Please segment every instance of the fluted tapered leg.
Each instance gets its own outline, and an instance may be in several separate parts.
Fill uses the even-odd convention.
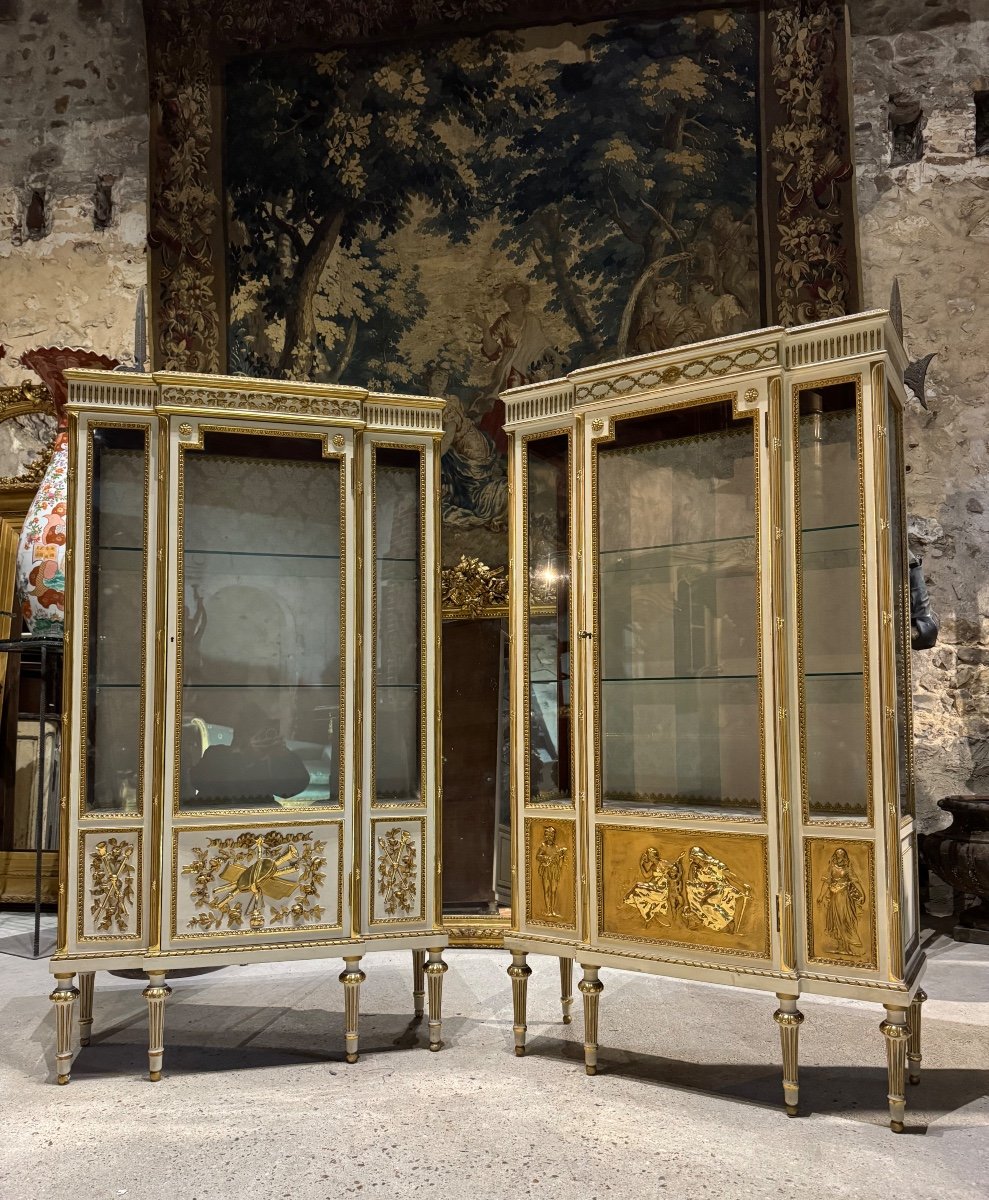
[[[142,991],[148,1007],[148,1021],[149,1043],[148,1055],[149,1067],[149,1079],[154,1083],[161,1079],[164,1046],[164,1011],[165,1001],[171,993],[171,988],[165,983],[166,973],[148,971],[149,985]]]
[[[56,985],[50,996],[50,1000],[55,1004],[56,1022],[56,1067],[57,1083],[63,1085],[69,1082],[72,1057],[72,1048],[74,1004],[80,992],[73,984],[74,974],[55,975]]]
[[[583,998],[584,1020],[585,1031],[584,1040],[585,1070],[588,1075],[596,1075],[597,1069],[599,999],[604,986],[598,977],[599,967],[582,965],[583,976],[578,985]]]
[[[569,958],[560,958],[559,962],[560,966],[561,992],[562,1020],[564,1024],[570,1024],[572,1020],[573,990],[572,984],[573,968],[573,960]]]
[[[426,952],[422,950],[416,950],[412,952],[413,958],[413,988],[414,1014],[416,1018],[422,1018],[424,1014],[425,988],[425,968]]]
[[[427,963],[425,967],[428,991],[428,1013],[429,1049],[435,1053],[442,1048],[442,993],[443,977],[448,968],[442,957],[442,948],[429,949]]]
[[[774,1019],[779,1026],[782,1046],[784,1099],[788,1116],[795,1117],[798,1113],[798,1045],[799,1029],[804,1020],[804,1016],[797,1008],[797,998],[780,994],[776,994],[781,1006],[774,1012]]]
[[[344,1006],[346,1059],[347,1063],[357,1063],[359,1056],[359,998],[360,986],[367,977],[359,967],[361,956],[344,958],[345,967],[339,977],[340,981],[344,986]]]
[[[886,1041],[888,1065],[888,1095],[891,1129],[895,1132],[902,1132],[904,1127],[905,1095],[905,1072],[907,1048],[910,1036],[907,1020],[907,1012],[905,1008],[885,1005],[886,1017],[880,1027]]]
[[[909,1022],[910,1034],[907,1055],[909,1066],[909,1082],[914,1085],[919,1084],[922,1056],[921,1030],[922,1026],[922,1014],[921,1009],[928,996],[922,989],[918,989],[911,1003],[909,1014]]]
[[[93,1019],[93,1008],[95,972],[85,972],[79,974],[79,988],[80,992],[79,1011],[79,1033],[81,1046],[86,1046],[90,1044]]]
[[[512,964],[508,967],[508,973],[512,981],[514,1020],[513,1026],[515,1055],[521,1056],[525,1055],[527,992],[528,981],[532,972],[527,963],[527,956],[526,952],[512,951]]]

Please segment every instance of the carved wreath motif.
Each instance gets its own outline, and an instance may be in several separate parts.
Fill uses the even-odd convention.
[[[134,867],[131,861],[134,850],[134,843],[110,837],[98,842],[90,857],[91,889],[91,913],[96,929],[101,932],[109,932],[114,928],[121,933],[128,932],[129,919],[134,900]]]
[[[406,914],[412,911],[416,899],[418,878],[416,846],[409,832],[395,827],[377,839],[379,851],[377,870],[379,892],[384,898],[384,907],[387,915]]]
[[[297,927],[320,921],[325,909],[315,902],[325,881],[325,842],[314,839],[311,833],[270,831],[263,834],[243,833],[236,837],[208,838],[204,847],[193,847],[193,860],[181,873],[195,877],[191,894],[196,908],[203,910],[189,921],[189,927],[206,931],[242,929],[246,920],[250,931],[257,932],[269,925],[289,923]]]

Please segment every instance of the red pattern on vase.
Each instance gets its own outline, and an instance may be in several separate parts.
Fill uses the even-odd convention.
[[[58,422],[58,429],[52,458],[26,516],[18,546],[16,574],[16,586],[26,627],[32,636],[62,637],[64,632],[65,586],[65,549],[68,527],[68,486],[67,383],[63,372],[69,368],[114,369],[118,361],[91,351],[52,347],[32,350],[22,355],[19,362],[40,376],[52,395]]]

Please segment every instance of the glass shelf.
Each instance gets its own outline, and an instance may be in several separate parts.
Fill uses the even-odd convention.
[[[252,692],[260,688],[271,689],[279,691],[303,691],[309,688],[321,688],[325,691],[340,691],[340,684],[336,683],[251,683],[250,678],[237,683],[191,683],[187,680],[182,686],[182,691],[200,691],[211,688],[241,689],[250,688]]]
[[[756,674],[709,674],[703,675],[646,676],[604,677],[601,682],[607,684],[642,683],[676,683],[717,682],[736,680],[755,680],[759,678]]]
[[[720,545],[737,542],[752,542],[756,539],[754,534],[746,534],[704,539],[693,539],[686,541],[682,541],[641,546],[632,546],[602,550],[599,557],[603,560],[622,554],[647,552]]]
[[[310,560],[340,562],[340,554],[313,554],[292,552],[268,551],[242,551],[226,549],[213,549],[184,547],[184,553],[187,558],[197,556],[224,556],[232,558]]]
[[[679,571],[699,566],[722,571],[733,567],[750,573],[754,568],[755,556],[755,535],[748,535],[688,542],[603,551],[599,554],[601,574],[607,581],[626,574],[642,572]]]
[[[636,811],[666,813],[677,815],[723,819],[728,815],[736,814],[750,816],[758,816],[762,810],[759,799],[714,797],[680,797],[673,795],[646,797],[622,793],[606,793],[602,798],[604,807],[613,811]]]

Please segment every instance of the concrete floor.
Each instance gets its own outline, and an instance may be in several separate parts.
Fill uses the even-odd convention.
[[[476,1200],[516,1196],[700,1200],[742,1197],[985,1200],[989,1188],[989,947],[961,945],[931,934],[922,1084],[908,1090],[907,1133],[896,1137],[887,1127],[885,1055],[879,1006],[805,998],[801,1046],[801,1120],[783,1115],[774,998],[744,991],[603,970],[600,1075],[588,1079],[582,1069],[580,1001],[571,1027],[560,1024],[556,960],[533,958],[529,1002],[529,1055],[519,1060],[511,1053],[511,995],[505,952],[449,951],[444,1000],[446,1049],[427,1053],[425,1028],[411,1023],[411,955],[383,954],[364,958],[360,1063],[344,1064],[339,962],[254,966],[176,981],[166,1012],[165,1078],[155,1085],[145,1079],[146,1022],[140,984],[98,974],[93,1043],[77,1055],[69,1087],[53,1086],[54,1027],[47,962],[24,959],[29,918],[0,912],[0,1194],[5,1200],[62,1197],[194,1200],[422,1196]]]

